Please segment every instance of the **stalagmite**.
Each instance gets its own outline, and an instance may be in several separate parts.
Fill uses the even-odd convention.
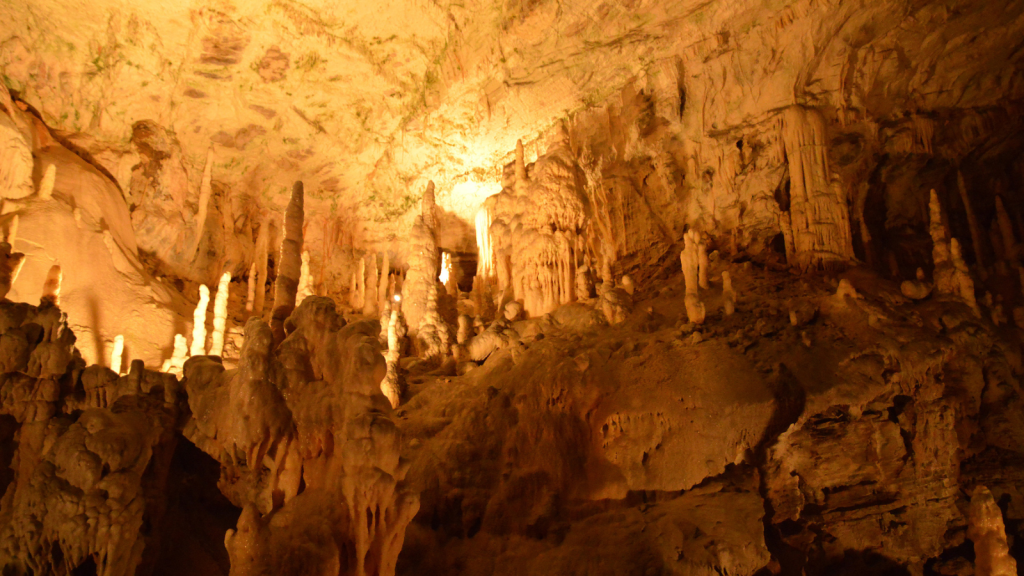
[[[181,376],[184,363],[188,358],[189,354],[186,337],[181,334],[176,334],[174,340],[174,344],[171,357],[164,362],[161,368],[161,372],[171,373],[179,377]]]
[[[496,265],[495,265],[493,248],[490,237],[490,228],[492,223],[492,219],[486,204],[479,208],[475,216],[475,233],[477,245],[478,262],[477,263],[477,277],[486,278],[492,278],[496,276]]]
[[[789,166],[790,180],[790,209],[788,215],[789,222],[783,224],[783,235],[792,238],[793,258],[789,263],[802,269],[815,268],[829,269],[841,266],[853,257],[852,240],[846,195],[838,182],[833,182],[827,155],[828,136],[824,119],[820,111],[792,105],[784,111],[781,117],[781,136]],[[787,257],[790,252],[787,244]]]
[[[735,311],[735,307],[736,295],[732,285],[731,276],[728,271],[722,271],[723,289],[723,300],[724,312],[726,316],[732,315]]]
[[[379,276],[377,297],[378,305],[382,308],[389,299],[390,279],[390,265],[389,252],[385,250],[382,256],[382,263]]]
[[[621,287],[631,296],[633,296],[635,292],[635,285],[632,277],[627,274],[622,276],[620,280]]]
[[[916,280],[908,280],[901,283],[901,293],[908,298],[915,300],[921,300],[927,297],[931,292],[935,285],[926,282],[925,274],[921,268],[917,268],[916,273]]]
[[[301,254],[303,243],[304,199],[304,189],[301,181],[296,181],[293,187],[290,200],[286,209],[284,221],[284,235],[281,246],[275,288],[275,300],[270,325],[276,344],[285,338],[284,323],[296,306],[296,292],[301,271]]]
[[[380,385],[382,393],[387,397],[393,409],[399,407],[401,390],[398,378],[398,364],[400,357],[399,329],[401,304],[401,297],[395,296],[387,328],[387,340],[388,348],[385,354],[386,368],[386,374]]]
[[[528,180],[525,159],[524,147],[520,138],[516,141],[515,158],[515,191],[517,195],[521,195],[525,193]]]
[[[404,315],[414,342],[419,341],[415,338],[426,313],[429,295],[436,284],[439,273],[439,263],[434,225],[434,185],[432,181],[428,184],[421,206],[421,213],[414,222],[410,236],[410,249],[408,275],[402,289]]]
[[[708,276],[709,261],[705,238],[703,234],[699,234],[699,239],[697,247],[698,251],[698,283],[701,289],[705,290],[709,289]]]
[[[7,242],[0,242],[0,299],[6,298],[24,263],[25,259],[25,254],[17,252],[13,252],[11,244]]]
[[[300,277],[296,295],[296,303],[299,304],[307,297],[312,295],[312,280],[309,267],[309,262],[310,256],[308,251],[303,251],[301,257]]]
[[[681,264],[685,286],[684,304],[689,322],[699,324],[704,322],[706,314],[705,306],[700,300],[698,295],[699,281],[699,246],[700,242],[699,233],[692,229],[684,236],[684,248],[680,255]]]
[[[214,302],[214,308],[213,331],[211,337],[211,344],[209,355],[217,356],[221,356],[223,352],[225,334],[228,310],[229,292],[231,277],[231,272],[224,272],[220,279]]]
[[[1001,510],[987,487],[980,485],[975,487],[971,495],[968,516],[968,525],[967,536],[973,541],[975,554],[975,576],[1015,576],[1017,572],[1016,562],[1010,554]]]
[[[255,286],[255,293],[253,303],[252,316],[262,317],[266,293],[266,283],[268,279],[267,273],[268,269],[268,247],[270,239],[270,230],[271,226],[269,218],[265,218],[260,227],[257,238],[255,249],[256,281]]]
[[[947,240],[948,234],[942,218],[942,208],[934,188],[930,191],[929,214],[929,232],[933,242],[932,256],[934,265],[933,276],[935,291],[940,294],[945,294],[957,296],[964,300],[979,317],[981,315],[974,292],[973,281],[961,254],[959,242],[955,238]]]
[[[962,172],[957,170],[957,181],[959,193],[964,207],[964,212],[967,219],[977,266],[981,269],[985,267],[985,261],[983,254],[981,228],[974,213]]]
[[[196,220],[195,237],[189,254],[195,259],[200,245],[208,213],[208,208],[210,199],[212,192],[212,180],[213,150],[212,146],[208,151],[201,183]]]
[[[366,280],[365,293],[362,311],[364,315],[372,317],[378,315],[378,303],[377,299],[378,293],[378,283],[377,256],[376,252],[371,252],[367,254],[368,264],[366,268]]]
[[[592,297],[593,287],[593,283],[590,277],[590,271],[589,267],[585,265],[582,265],[577,268],[576,277],[576,295],[578,300],[584,301],[588,300]]]
[[[955,272],[955,293],[959,295],[972,309],[979,317],[981,314],[976,299],[974,283],[967,266],[963,259],[960,245],[956,237],[950,240],[951,257]]]
[[[43,292],[41,300],[41,304],[47,304],[55,306],[59,306],[59,301],[62,279],[62,271],[60,265],[54,264],[50,269],[43,287]]]
[[[5,241],[13,247],[18,236],[18,232],[20,220],[20,216],[16,213],[11,219],[8,225]]]
[[[50,163],[46,167],[39,186],[39,198],[43,200],[48,200],[52,198],[53,190],[55,182],[56,170],[56,164]]]
[[[465,314],[461,314],[458,318],[458,327],[456,340],[458,344],[462,345],[470,338],[474,335],[471,317]]]
[[[123,335],[117,335],[114,339],[113,348],[111,353],[110,368],[115,374],[121,374],[123,349],[124,347],[124,339]]]
[[[995,199],[996,215],[996,221],[1003,247],[1004,257],[1008,260],[1015,260],[1017,252],[1016,248],[1017,244],[1011,219],[1005,208],[1002,197],[997,195]]]
[[[199,290],[200,298],[195,309],[193,318],[194,322],[190,352],[190,356],[197,356],[205,354],[206,337],[207,333],[205,325],[206,319],[207,309],[209,302],[209,291],[208,287],[204,285],[200,285]]]
[[[365,295],[365,265],[366,263],[365,256],[357,259],[356,268],[353,272],[350,294],[350,305],[354,311],[362,311],[364,307]]]
[[[254,262],[250,267],[247,284],[247,297],[245,311],[251,313],[254,308],[254,301],[258,277],[257,267]]]

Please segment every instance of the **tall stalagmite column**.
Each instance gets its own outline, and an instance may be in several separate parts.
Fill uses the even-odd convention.
[[[791,196],[789,218],[791,227],[794,260],[789,263],[803,269],[840,267],[853,257],[852,240],[847,200],[841,186],[831,181],[827,152],[827,134],[824,120],[817,110],[793,106],[782,112],[781,133],[790,170]]]
[[[284,339],[284,322],[294,309],[301,270],[301,255],[303,242],[304,192],[302,181],[297,181],[293,187],[290,201],[286,209],[284,225],[284,237],[281,247],[279,268],[275,285],[275,300],[270,324],[273,333],[275,345]]]
[[[1001,510],[989,490],[984,486],[977,486],[971,495],[968,519],[968,537],[974,542],[975,558],[975,576],[1015,576],[1017,572],[1016,562],[1010,554]]]
[[[410,335],[414,337],[426,312],[430,288],[438,281],[439,265],[434,227],[434,183],[430,181],[422,201],[422,214],[415,219],[410,237],[411,250],[408,274],[402,290],[403,308]]]

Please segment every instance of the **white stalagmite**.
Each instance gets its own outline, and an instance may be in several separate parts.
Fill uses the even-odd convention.
[[[380,385],[382,393],[387,397],[393,409],[398,407],[400,402],[400,388],[398,380],[398,366],[400,354],[400,345],[398,332],[400,319],[401,301],[396,295],[391,311],[390,319],[388,323],[387,336],[388,350],[385,354],[386,366],[386,374]]]
[[[209,302],[209,291],[208,287],[204,285],[200,285],[199,289],[200,297],[199,301],[194,312],[194,317],[193,336],[190,351],[190,356],[197,356],[206,354],[205,348],[207,331],[205,326],[207,310]]]
[[[161,372],[171,373],[181,378],[184,363],[188,357],[188,350],[186,337],[181,334],[176,334],[175,337],[173,350],[171,358],[165,361],[161,368]]]
[[[50,269],[43,287],[43,292],[41,301],[58,307],[62,280],[62,271],[60,266],[55,263]]]
[[[980,485],[974,488],[971,496],[968,517],[968,527],[967,536],[974,542],[975,560],[975,576],[1015,576],[1017,572],[1016,562],[1010,554],[1001,510],[987,487]]]
[[[46,165],[46,167],[39,186],[39,198],[45,200],[51,199],[55,182],[56,170],[56,165],[51,163]]]
[[[724,312],[726,316],[732,315],[735,311],[735,307],[736,295],[732,285],[731,276],[729,272],[723,270],[722,274],[723,286],[723,300]]]
[[[210,198],[212,191],[212,180],[213,150],[211,146],[208,152],[201,184],[198,205],[198,210],[196,224],[195,236],[190,253],[194,258],[198,250],[208,212],[208,207]]]
[[[488,278],[494,277],[496,273],[492,243],[490,237],[490,227],[492,223],[492,219],[486,204],[479,208],[475,217],[475,229],[478,252],[477,277]]]
[[[258,276],[257,267],[254,262],[250,267],[248,279],[248,287],[246,304],[245,308],[247,312],[251,313],[253,310],[256,287]]]
[[[301,262],[299,283],[297,288],[296,305],[300,304],[308,296],[312,296],[312,280],[309,267],[310,256],[308,251],[303,251],[301,255]]]
[[[122,359],[124,344],[124,339],[123,335],[117,335],[114,339],[113,348],[111,354],[110,369],[117,374],[121,374]]]
[[[211,345],[209,354],[215,356],[221,356],[223,350],[226,327],[228,302],[229,298],[229,289],[231,277],[231,272],[224,272],[220,279],[214,302],[214,308],[213,331],[211,337]]]

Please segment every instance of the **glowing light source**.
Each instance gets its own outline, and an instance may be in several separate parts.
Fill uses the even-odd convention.
[[[401,295],[396,293],[395,295],[394,293],[393,300],[396,302],[400,302],[401,300]]]
[[[450,275],[452,265],[449,253],[445,252],[442,252],[441,270],[438,278],[441,283],[447,285]]]

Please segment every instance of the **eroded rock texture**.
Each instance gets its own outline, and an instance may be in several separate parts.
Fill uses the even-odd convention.
[[[638,575],[1013,574],[1024,549],[1024,331],[1024,140],[1022,133],[1024,4],[1016,1],[596,0],[338,2],[277,0],[195,3],[38,0],[0,3],[0,515],[0,574]]]

